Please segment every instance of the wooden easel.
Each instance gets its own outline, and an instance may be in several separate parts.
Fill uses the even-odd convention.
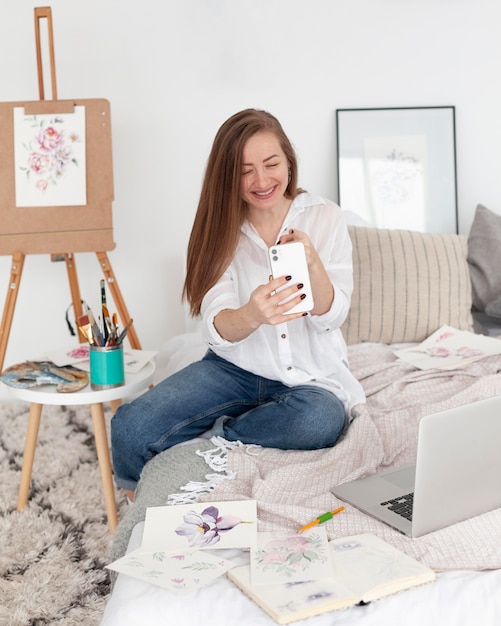
[[[10,277],[0,330],[0,371],[2,370],[16,302],[20,284],[26,253],[18,250],[12,254],[12,261]],[[35,8],[35,28],[39,92],[40,100],[45,100],[44,88],[42,54],[40,31],[40,19],[46,19],[47,23],[51,81],[52,87],[52,101],[57,100],[56,76],[52,21],[52,16],[50,7]],[[109,288],[119,316],[123,326],[129,321],[130,317],[106,252],[94,250]],[[59,253],[54,249],[51,260],[59,260],[64,257],[66,265],[74,313],[77,319],[82,313],[82,304],[76,268],[74,253]],[[129,329],[127,336],[132,348],[141,349],[140,343],[133,325]],[[80,335],[80,340],[85,343],[85,338]]]

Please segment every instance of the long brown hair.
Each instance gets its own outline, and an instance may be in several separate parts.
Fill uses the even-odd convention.
[[[269,131],[275,134],[287,159],[290,170],[290,179],[284,196],[292,200],[300,191],[297,187],[297,160],[294,150],[279,121],[268,112],[254,109],[246,109],[230,117],[218,130],[208,160],[197,210],[189,241],[187,255],[187,272],[183,290],[183,298],[188,300],[192,317],[199,315],[203,298],[208,291],[220,278],[230,263],[237,245],[241,226],[246,216],[246,203],[241,199],[240,192],[242,169],[242,155],[244,147],[249,138],[261,131]]]

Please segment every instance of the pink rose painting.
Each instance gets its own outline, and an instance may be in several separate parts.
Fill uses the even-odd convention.
[[[56,114],[25,115],[22,106],[14,110],[16,197],[16,206],[74,206],[86,204],[86,156],[85,133],[85,107],[76,105],[74,113]]]
[[[63,118],[57,116],[47,119],[43,117],[39,123],[36,116],[31,116],[34,134],[31,140],[25,147],[27,153],[25,165],[20,167],[28,179],[35,178],[34,184],[42,193],[51,185],[57,185],[58,181],[64,176],[69,167],[78,167],[78,161],[75,155],[72,144],[81,140],[77,133],[67,132]]]
[[[325,576],[331,574],[331,565],[326,535],[324,529],[317,529],[311,532],[281,537],[270,537],[266,539],[266,534],[261,534],[262,539],[257,550],[253,551],[251,564],[253,571],[253,581],[259,577],[259,582],[270,582],[275,579],[289,581],[305,580],[317,574]]]

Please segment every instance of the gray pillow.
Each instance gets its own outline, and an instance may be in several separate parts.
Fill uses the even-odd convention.
[[[501,295],[500,297],[493,301],[487,304],[486,307],[485,311],[488,315],[492,317],[501,318]]]
[[[501,216],[496,214],[484,206],[478,204],[468,238],[468,262],[472,285],[472,298],[474,307],[480,311],[486,311],[486,306],[501,298]]]

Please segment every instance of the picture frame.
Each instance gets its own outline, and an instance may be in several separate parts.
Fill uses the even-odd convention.
[[[442,233],[458,233],[455,109],[454,105],[417,107],[336,109],[338,203],[343,210],[356,214],[363,223],[381,228],[400,229]]]

